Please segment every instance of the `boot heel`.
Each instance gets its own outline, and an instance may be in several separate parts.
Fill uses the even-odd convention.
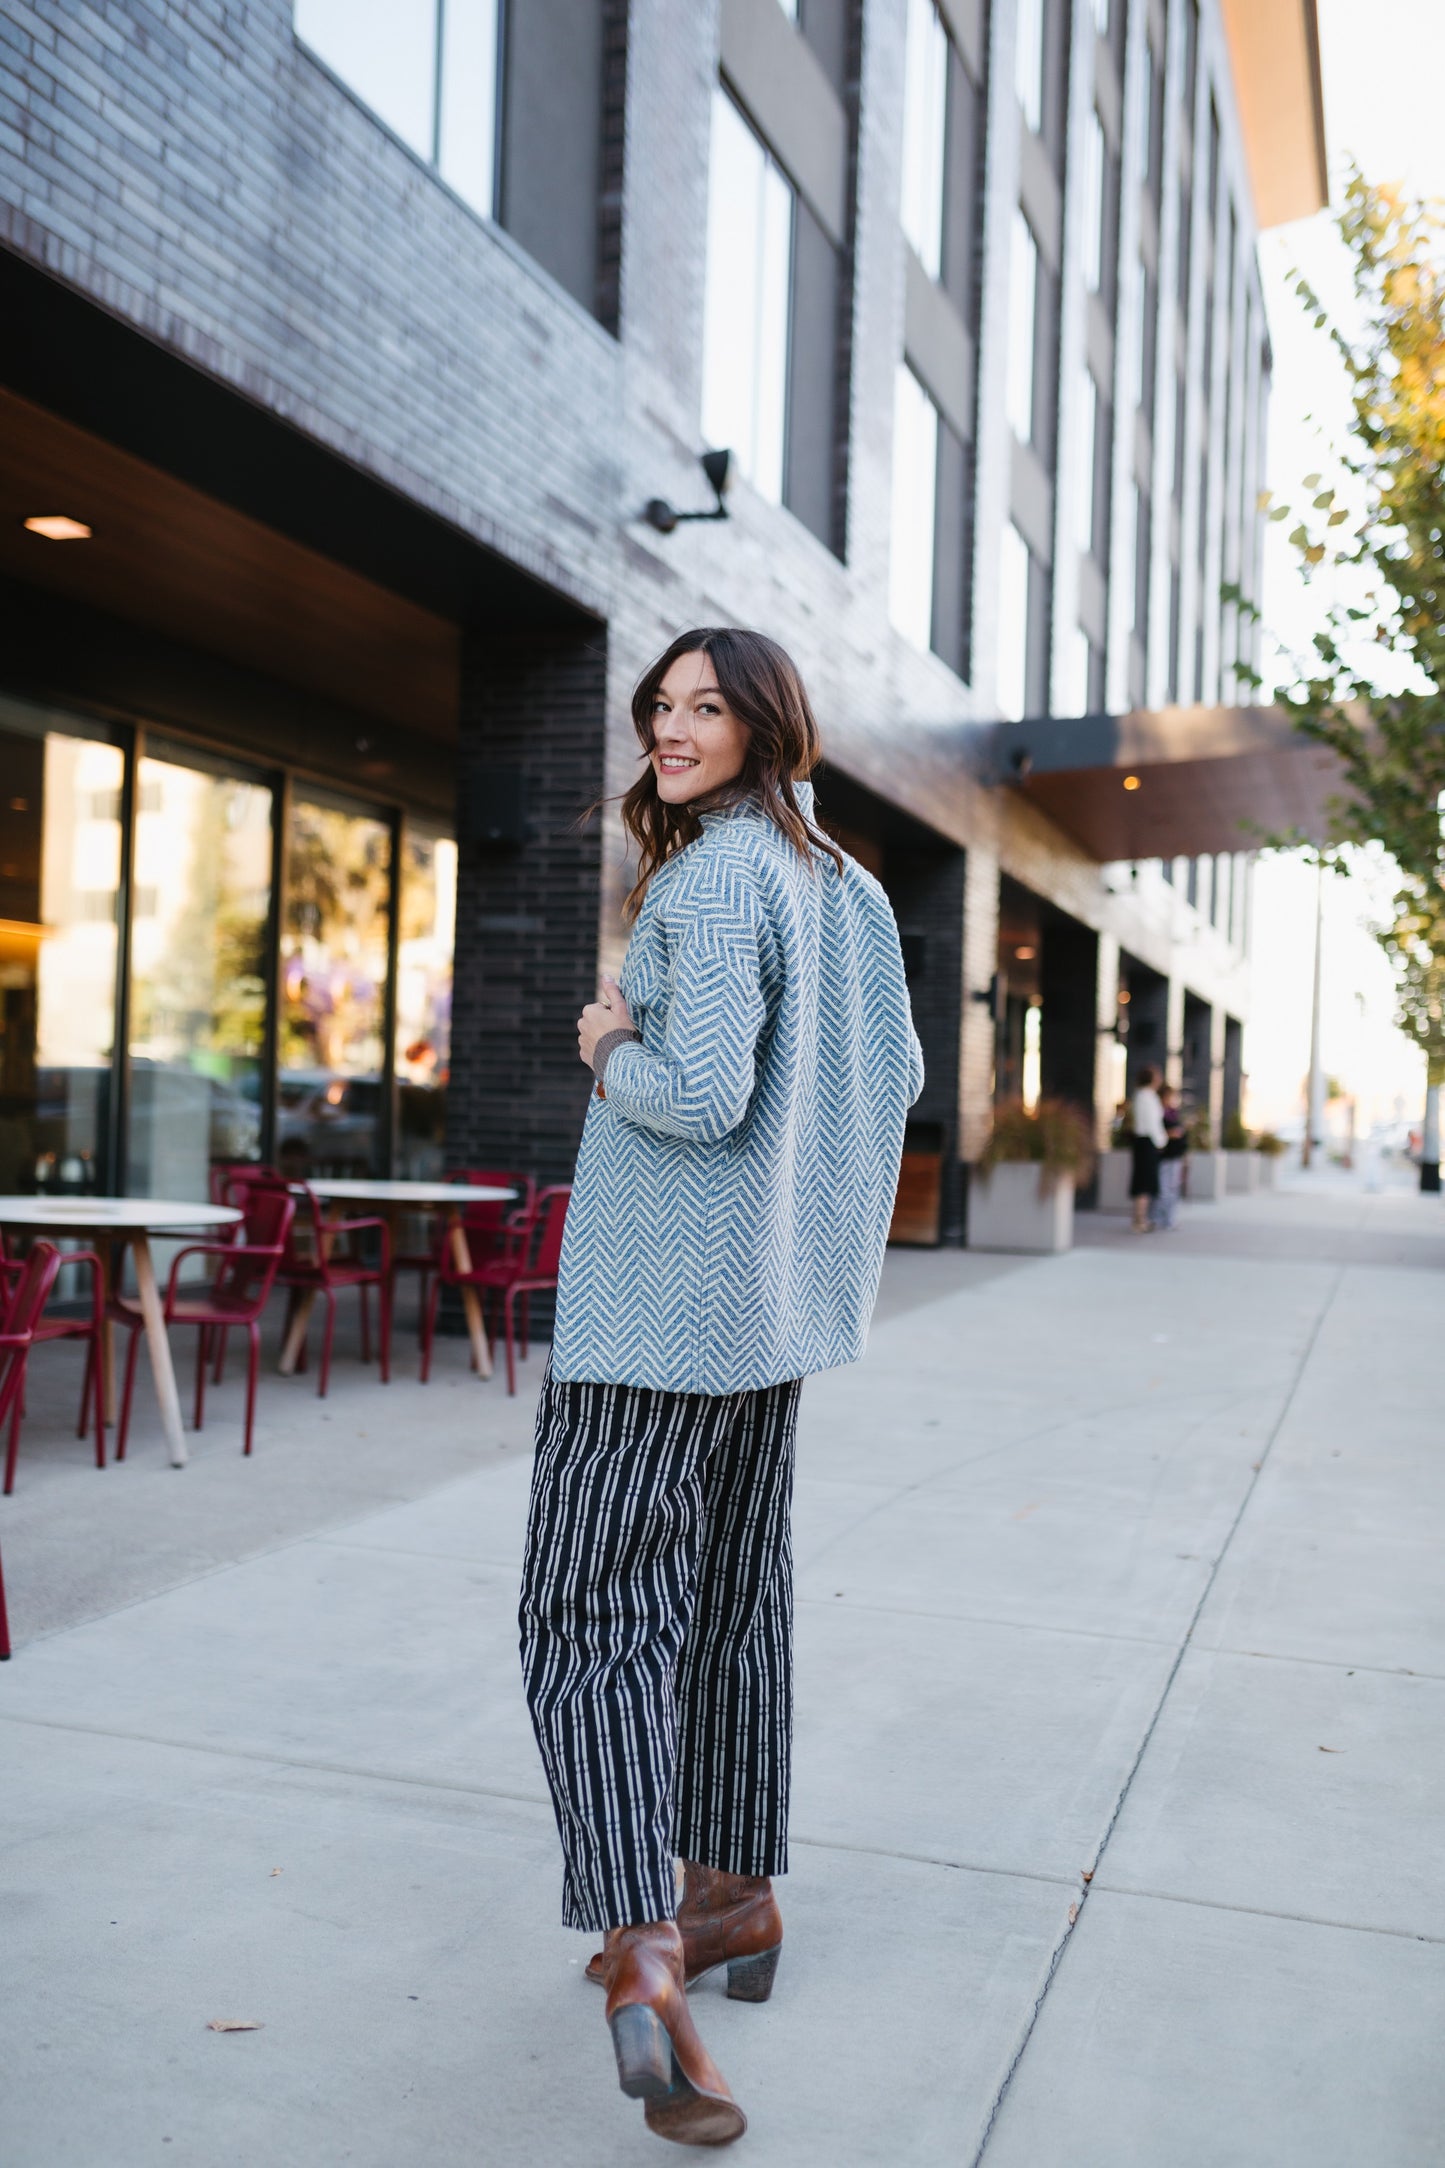
[[[655,2011],[645,2004],[632,2004],[619,2009],[609,2021],[621,2089],[629,2098],[649,2100],[667,2094],[672,2088],[673,2068],[672,2044],[666,2029]]]
[[[766,2002],[771,1995],[780,1955],[781,1945],[775,1945],[772,1949],[747,1958],[728,1960],[728,1998],[758,2003]]]

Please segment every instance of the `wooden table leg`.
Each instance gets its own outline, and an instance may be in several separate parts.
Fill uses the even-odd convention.
[[[278,1364],[279,1373],[286,1376],[294,1374],[306,1336],[311,1313],[315,1300],[315,1289],[303,1288],[299,1293],[289,1328],[286,1333]]]
[[[131,1238],[138,1292],[162,1424],[169,1448],[172,1466],[185,1467],[188,1457],[183,1432],[180,1406],[163,1311],[147,1236],[143,1230],[136,1230]]]
[[[460,1290],[471,1344],[473,1363],[480,1377],[488,1380],[492,1375],[492,1359],[485,1328],[480,1297],[475,1287],[464,1284]],[[455,1207],[449,1210],[450,1240],[453,1258],[459,1273],[470,1273],[472,1263],[461,1213]]]

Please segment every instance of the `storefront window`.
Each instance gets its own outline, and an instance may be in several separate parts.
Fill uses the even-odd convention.
[[[402,845],[396,1007],[395,1069],[398,1107],[396,1175],[403,1179],[436,1179],[443,1172],[445,1160],[445,1115],[449,1062],[457,861],[456,842],[434,829],[408,822]]]
[[[383,1102],[392,834],[387,822],[312,794],[293,799],[287,827],[280,975],[279,1060],[276,1149],[281,1166],[298,1173],[356,1176],[383,1172],[389,1127]]]
[[[260,1157],[272,844],[272,791],[261,785],[178,761],[144,756],[138,764],[130,1003],[127,1187],[132,1194],[181,1199],[205,1199],[212,1165]]]
[[[112,744],[48,726],[44,712],[0,698],[0,1192],[95,1193],[109,1186],[108,1135],[117,959],[123,754]]]

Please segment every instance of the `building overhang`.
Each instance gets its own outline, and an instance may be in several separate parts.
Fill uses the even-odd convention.
[[[1342,773],[1335,755],[1299,734],[1288,711],[1280,708],[1191,706],[1064,720],[1053,718],[996,725],[990,737],[990,771],[995,782],[1018,792],[1100,863],[1248,850],[1285,835],[1325,840],[1330,800],[1342,792]]]
[[[1222,11],[1258,228],[1264,229],[1315,213],[1328,202],[1328,178],[1316,0],[1222,0]]]

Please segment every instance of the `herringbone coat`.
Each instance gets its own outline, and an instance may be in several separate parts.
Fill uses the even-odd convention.
[[[864,1350],[894,1199],[906,1113],[923,1086],[893,912],[878,882],[846,856],[842,874],[820,854],[807,866],[759,807],[706,816],[703,835],[654,876],[631,939],[620,983],[643,1042],[617,1045],[587,1114],[563,1248],[551,1368],[558,1378],[716,1395],[769,1386],[858,1358]],[[811,812],[811,786],[797,785],[800,802]]]

